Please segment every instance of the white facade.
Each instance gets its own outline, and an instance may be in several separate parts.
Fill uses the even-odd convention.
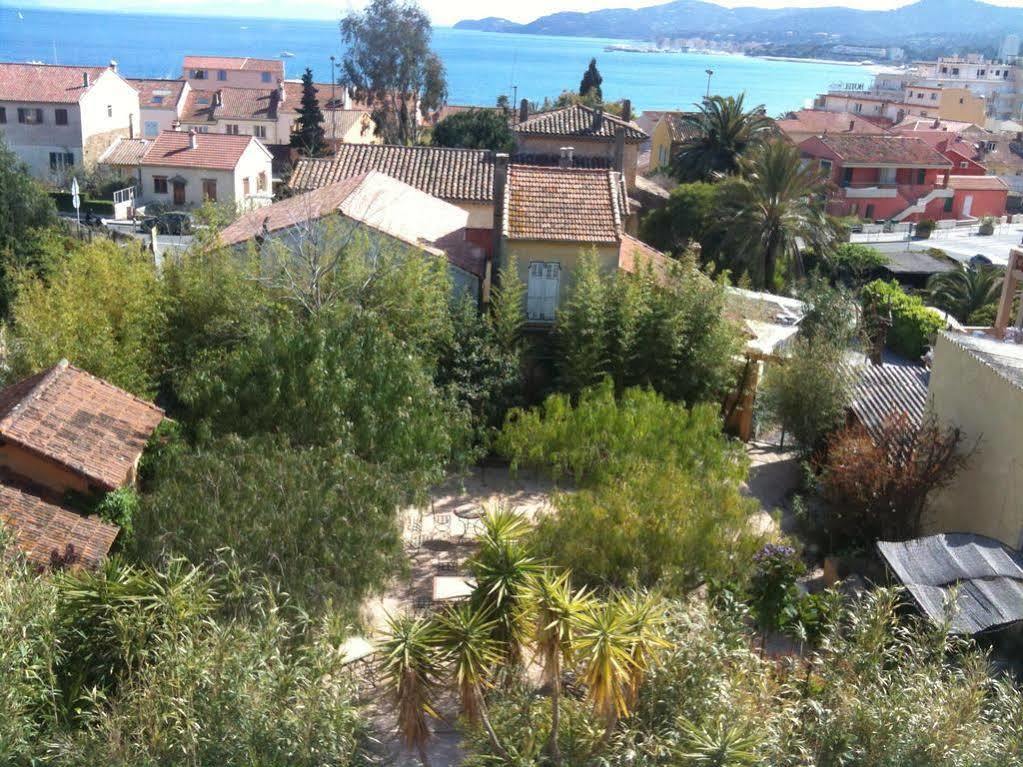
[[[141,187],[140,199],[145,205],[156,202],[169,206],[191,208],[201,206],[208,198],[213,202],[234,204],[239,211],[269,205],[272,201],[272,181],[271,154],[257,141],[251,141],[233,170],[187,167],[164,166],[142,162],[140,167]]]
[[[63,184],[73,167],[91,169],[106,149],[120,137],[136,134],[140,125],[140,110],[137,92],[112,69],[104,69],[86,88],[76,103],[65,103],[0,100],[0,133],[9,147],[28,167],[33,176],[46,181]]]

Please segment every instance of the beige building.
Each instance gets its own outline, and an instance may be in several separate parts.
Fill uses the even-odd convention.
[[[139,92],[141,119],[139,135],[144,138],[156,138],[162,131],[173,130],[180,121],[190,89],[187,82],[180,80],[158,79],[129,79],[128,82]]]
[[[947,86],[928,84],[909,84],[906,89],[900,121],[911,117],[930,118],[979,124],[983,125],[986,119],[987,102],[984,97],[973,93],[966,87]]]
[[[262,59],[246,57],[205,56],[189,55],[183,59],[182,77],[191,87],[208,90],[223,88],[269,89],[285,79],[285,69],[283,61],[274,59]]]
[[[601,168],[614,168],[622,173],[630,190],[635,185],[639,148],[650,138],[631,119],[631,108],[626,100],[622,118],[617,117],[600,109],[580,105],[539,113],[529,116],[520,111],[519,120],[514,129],[517,143],[515,161],[522,164],[579,166]]]
[[[240,211],[272,203],[271,153],[253,136],[200,133],[193,131],[165,131],[155,139],[122,140],[113,145],[101,161],[106,165],[119,170],[126,176],[134,178],[138,191],[137,198],[139,206],[156,202],[178,208],[195,208],[208,201],[234,204]]]
[[[655,124],[651,136],[651,146],[650,165],[651,169],[666,168],[671,164],[672,159],[686,141],[696,137],[697,132],[686,118],[695,115],[691,112],[670,111],[663,112]]]
[[[38,178],[60,184],[65,182],[72,168],[92,169],[99,158],[118,138],[136,136],[140,123],[139,93],[116,71],[116,62],[107,67],[80,67],[0,63],[0,133],[9,147],[28,167],[31,173]]]

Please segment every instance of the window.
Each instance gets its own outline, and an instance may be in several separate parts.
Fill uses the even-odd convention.
[[[59,126],[66,126],[68,123],[68,113],[67,109],[61,108],[57,108],[55,111],[55,124]]]
[[[832,171],[833,166],[831,160],[821,159],[819,162],[820,170],[830,178]]]
[[[264,126],[258,125],[253,127],[253,135],[259,138],[266,139],[266,127]]]
[[[948,73],[948,67],[944,66],[942,67],[941,68],[941,73],[946,74]]]
[[[977,77],[982,77],[986,75],[986,70],[982,69],[978,69],[977,73]]]
[[[944,212],[951,212],[953,208],[954,198],[952,197],[948,197],[944,200],[944,204],[943,208]]]
[[[168,182],[167,177],[161,176],[153,176],[153,190],[154,194],[168,194]]]
[[[225,70],[218,70],[217,77],[218,81],[226,81],[227,79],[227,74]]]
[[[203,179],[202,183],[203,199],[216,202],[217,198],[217,184],[215,179]]]
[[[152,95],[151,100],[153,105],[162,105],[164,101],[164,95]]]
[[[18,122],[22,124],[43,124],[43,110],[34,108],[18,108]]]
[[[147,137],[155,137],[159,135],[159,123],[156,121],[145,121],[144,126],[144,135]]]
[[[250,181],[249,177],[244,177],[242,187],[243,185],[243,196],[248,197],[251,193]]]
[[[0,107],[0,124],[6,124],[7,120],[6,107]]]
[[[260,172],[257,177],[257,192],[265,192],[267,189],[267,176],[265,172]]]
[[[916,94],[916,98],[919,99],[923,99],[924,95],[921,91]]]
[[[198,133],[209,133],[209,126],[205,125],[199,125],[192,128]]]
[[[865,211],[864,216],[868,221],[874,219],[875,209],[874,204],[867,204]]]
[[[55,152],[49,152],[49,162],[51,171],[61,171],[74,165],[74,155],[71,153]]]
[[[225,127],[225,133],[232,135],[239,135],[239,126],[236,124],[226,124]]]
[[[527,319],[532,321],[547,322],[554,321],[558,305],[560,276],[560,262],[531,262],[529,266],[527,292]]]
[[[843,184],[848,185],[852,183],[853,175],[853,168],[845,168],[843,174]]]
[[[917,169],[916,180],[917,185],[922,185],[926,183],[926,169]]]
[[[210,100],[208,96],[200,96],[196,98],[199,105],[210,105]]]
[[[960,169],[968,169],[969,167],[969,162],[965,161],[961,161],[959,165]]]
[[[951,73],[953,76],[957,76],[961,73],[960,72],[959,68],[953,67]]]
[[[108,104],[106,108],[107,115],[108,119],[113,117],[113,106]]]
[[[857,102],[854,106],[854,112],[858,113],[862,112],[862,103]]]
[[[930,98],[933,102],[933,100],[937,100],[937,93],[932,92],[930,95]]]
[[[202,80],[207,79],[207,71],[199,69],[192,71],[191,75],[193,79]]]
[[[271,83],[271,73],[265,71],[261,73],[261,79],[263,83]]]

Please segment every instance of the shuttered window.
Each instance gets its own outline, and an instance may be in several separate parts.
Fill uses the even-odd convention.
[[[527,293],[527,320],[541,322],[550,322],[554,321],[559,299],[560,271],[560,262],[531,262],[529,266]]]

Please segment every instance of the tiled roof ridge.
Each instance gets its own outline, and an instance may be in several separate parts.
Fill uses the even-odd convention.
[[[623,218],[619,205],[619,195],[616,189],[616,183],[620,183],[622,176],[614,171],[607,171],[608,181],[609,181],[608,190],[612,210],[614,218],[614,225],[620,240],[623,232],[623,228],[622,224]],[[625,205],[629,205],[626,200]],[[618,179],[614,178],[618,175]]]
[[[115,389],[135,402],[163,415],[166,414],[164,410],[153,402],[142,398],[106,380],[68,362],[65,358],[59,364],[63,363],[66,370],[73,371],[97,382],[107,387]]]

